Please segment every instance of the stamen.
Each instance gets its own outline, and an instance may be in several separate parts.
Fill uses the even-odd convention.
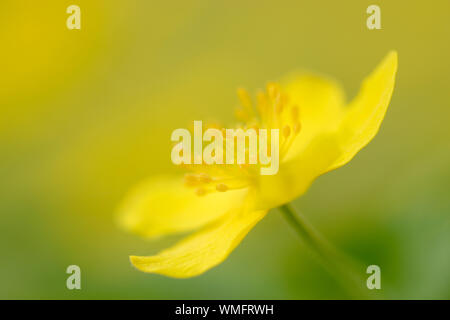
[[[216,190],[220,192],[225,192],[229,190],[229,188],[226,184],[222,183],[220,183],[216,185]]]
[[[291,115],[292,119],[294,122],[298,121],[299,117],[299,109],[297,105],[296,105],[291,108]]]
[[[291,129],[289,125],[285,125],[283,128],[283,131],[282,132],[284,137],[287,138],[289,137],[291,133]]]
[[[184,175],[184,181],[186,186],[194,186],[196,185],[198,180],[197,181],[197,176],[191,173],[188,173]]]
[[[240,128],[244,130],[254,129],[259,136],[259,129],[280,129],[280,160],[285,157],[301,129],[299,107],[291,103],[288,95],[282,91],[279,85],[275,83],[269,83],[266,91],[257,92],[255,105],[253,105],[250,96],[246,90],[241,88],[236,90],[241,104],[236,111],[236,115],[241,121],[235,129]],[[186,174],[184,178],[186,186],[194,189],[196,195],[201,196],[216,192],[223,192],[245,188],[254,182],[254,176],[259,173],[260,165],[256,164],[258,155],[250,155],[249,146],[245,145],[245,164],[237,164],[237,146],[234,135],[227,137],[227,130],[222,126],[212,123],[208,127],[221,129],[223,137],[223,155],[234,154],[234,164],[224,165],[207,165],[204,161],[200,164],[183,165],[183,167],[193,172]],[[267,153],[272,154],[271,146],[269,143]]]
[[[267,91],[271,100],[275,100],[279,94],[279,89],[277,85],[278,84],[273,83],[269,83],[267,86]]]
[[[286,137],[286,139],[283,143],[280,153],[282,155],[281,158],[283,159],[286,155],[295,139],[295,138],[301,130],[301,123],[297,121],[297,122],[294,123],[293,128],[293,135],[291,135],[289,136],[291,137]],[[283,129],[283,134],[284,132],[284,127]],[[289,134],[290,134],[290,130],[289,129]]]
[[[276,100],[275,101],[275,110],[276,114],[280,115],[282,112],[284,108],[284,104],[283,104],[281,96],[278,96]]]
[[[239,107],[235,109],[235,116],[238,120],[243,121],[248,121],[250,120],[250,116],[247,111],[242,108],[243,107]]]
[[[198,180],[203,183],[209,183],[213,180],[212,179],[208,174],[204,173],[200,173],[198,176]]]
[[[267,106],[268,104],[266,96],[264,92],[263,91],[259,91],[257,94],[257,106],[259,114],[261,118],[261,120],[264,124],[267,120]]]
[[[287,105],[289,102],[289,96],[286,94],[281,93],[281,100],[283,104],[283,105]]]
[[[251,99],[249,94],[246,89],[240,88],[237,91],[238,96],[241,103],[248,115],[253,115],[253,108]]]

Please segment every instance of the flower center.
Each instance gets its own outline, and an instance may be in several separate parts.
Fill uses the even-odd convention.
[[[268,83],[266,91],[258,91],[255,104],[248,93],[245,89],[238,89],[238,96],[240,101],[240,105],[236,110],[236,117],[240,122],[236,127],[245,130],[250,129],[254,129],[259,138],[260,133],[259,129],[267,129],[270,133],[270,129],[278,129],[279,133],[279,151],[278,149],[280,162],[284,159],[289,149],[301,130],[299,107],[289,102],[289,97],[286,93],[282,92],[279,85],[274,83]],[[200,196],[213,192],[224,192],[248,187],[257,182],[256,175],[260,174],[259,168],[264,165],[260,163],[252,164],[210,164],[203,163],[197,164],[184,165],[190,172],[185,175],[185,186],[195,189],[195,193]],[[223,146],[223,154],[232,151],[232,154],[236,155],[235,148],[234,137],[227,137],[225,128],[222,128]],[[247,142],[245,145],[245,157],[249,158],[251,154]],[[267,145],[267,153],[271,154],[274,150],[270,150],[270,144]],[[257,145],[258,155],[262,145]],[[233,163],[240,163],[237,160]]]

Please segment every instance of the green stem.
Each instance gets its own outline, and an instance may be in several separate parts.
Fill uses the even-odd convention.
[[[281,212],[288,222],[296,231],[306,243],[309,247],[317,256],[325,269],[334,276],[338,282],[345,287],[350,295],[355,298],[364,298],[362,299],[372,298],[366,287],[366,281],[362,275],[366,270],[358,265],[347,257],[340,253],[313,228],[308,222],[303,215],[296,213],[290,204],[286,204],[278,208]]]

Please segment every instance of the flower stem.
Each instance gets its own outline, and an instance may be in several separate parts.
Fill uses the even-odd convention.
[[[310,249],[314,252],[326,270],[335,277],[338,282],[344,287],[353,298],[366,299],[372,297],[365,286],[366,282],[362,275],[365,271],[363,267],[359,267],[357,263],[336,250],[328,241],[311,226],[304,216],[294,210],[290,204],[286,204],[279,207],[280,211],[288,222],[296,231],[306,243]]]

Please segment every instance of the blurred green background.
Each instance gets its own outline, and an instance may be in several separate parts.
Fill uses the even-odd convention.
[[[324,271],[275,209],[254,229],[224,263],[199,277],[186,280],[177,280],[138,272],[129,263],[128,254],[150,255],[178,239],[173,237],[156,241],[147,241],[119,230],[114,221],[116,208],[127,191],[138,182],[155,173],[174,170],[170,160],[170,134],[175,128],[188,126],[194,119],[232,119],[237,87],[242,86],[254,91],[296,69],[306,69],[329,74],[341,80],[350,98],[354,96],[362,80],[391,48],[399,51],[399,70],[395,92],[385,120],[377,138],[348,165],[317,180],[307,194],[294,203],[316,227],[340,248],[366,265],[375,264],[381,266],[382,288],[379,297],[403,299],[450,299],[450,89],[449,2],[375,1],[381,8],[382,30],[366,29],[366,9],[374,1],[240,1],[78,0],[44,1],[2,0],[0,4],[0,229],[0,299],[79,299],[198,299],[207,298],[258,299],[349,298],[342,287]],[[80,265],[82,274],[82,290],[67,291],[65,269],[72,264]],[[66,9],[71,3],[81,6],[82,30],[66,29]]]

